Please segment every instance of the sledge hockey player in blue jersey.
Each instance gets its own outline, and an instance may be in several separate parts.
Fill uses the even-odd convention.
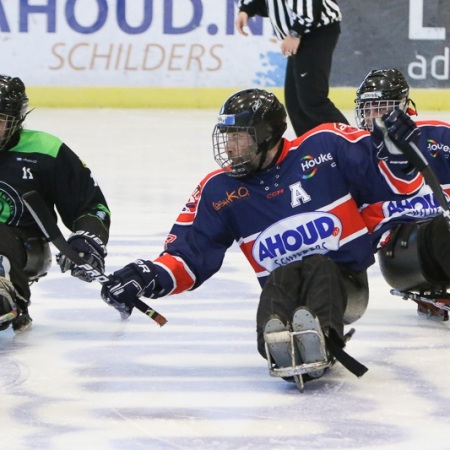
[[[435,320],[448,321],[448,310],[434,306],[433,297],[449,307],[450,300],[445,290],[450,283],[450,237],[447,221],[442,214],[435,196],[428,185],[424,184],[412,197],[400,197],[394,200],[377,202],[364,205],[361,211],[373,239],[382,273],[390,286],[400,291],[431,292],[429,300],[423,296],[424,302],[416,299],[419,315]],[[434,120],[418,121],[414,124],[408,116],[417,114],[414,102],[409,97],[409,86],[403,74],[396,68],[372,70],[364,79],[357,91],[355,102],[355,117],[359,128],[371,131],[377,148],[373,155],[374,159],[385,158],[390,154],[382,135],[382,131],[373,126],[375,120],[397,109],[398,118],[415,133],[415,143],[436,175],[446,195],[450,195],[450,124]],[[406,157],[402,163],[406,171],[411,164]]]
[[[372,145],[369,133],[341,124],[323,125],[292,141],[282,138],[287,126],[285,108],[272,93],[258,89],[247,89],[232,95],[221,108],[219,120],[213,131],[213,147],[215,159],[221,168],[209,174],[200,182],[183,209],[168,236],[162,254],[152,261],[140,259],[113,273],[110,284],[102,288],[102,298],[126,317],[132,313],[132,300],[137,296],[156,298],[196,289],[220,269],[227,249],[236,241],[253,268],[262,287],[262,291],[257,313],[257,340],[259,353],[269,361],[270,374],[294,380],[302,391],[304,379],[319,378],[336,358],[356,375],[361,376],[367,369],[342,350],[345,345],[344,325],[352,323],[362,316],[368,304],[368,286],[366,270],[374,261],[370,237],[355,200],[350,194],[351,187],[362,201],[393,197],[392,189],[409,194],[415,190],[421,176],[416,173],[405,174],[388,160],[376,165],[380,173],[376,184],[366,176],[374,164],[360,148]]]
[[[48,243],[36,222],[25,206],[22,196],[31,190],[39,193],[56,218],[55,206],[64,224],[73,232],[69,239],[69,245],[93,266],[103,272],[110,224],[110,214],[104,196],[85,164],[59,139],[44,132],[23,129],[23,124],[26,117],[29,103],[24,84],[20,78],[0,74],[0,262],[0,330],[5,330],[11,325],[16,333],[27,330],[33,323],[28,311],[31,293],[29,285],[46,274],[51,264],[51,255]],[[63,272],[70,270],[72,275],[86,281],[92,281],[86,272],[63,256],[59,256],[59,264]]]

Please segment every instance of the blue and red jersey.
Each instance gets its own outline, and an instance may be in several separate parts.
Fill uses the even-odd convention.
[[[374,202],[369,202],[362,207],[361,213],[371,233],[375,245],[382,245],[389,236],[389,231],[397,224],[427,219],[440,214],[439,205],[429,186],[424,184],[410,196],[398,196],[391,200],[384,199]],[[450,196],[450,124],[438,121],[417,121],[417,125],[421,131],[421,135],[417,144],[438,178],[446,195]]]
[[[159,280],[167,295],[197,288],[220,269],[227,250],[235,241],[249,262],[262,286],[272,270],[316,253],[325,254],[340,265],[355,271],[365,270],[374,262],[371,241],[366,225],[359,212],[359,206],[381,199],[395,198],[394,192],[400,192],[424,181],[415,173],[406,175],[388,161],[376,161],[368,156],[372,147],[370,133],[341,124],[324,124],[292,141],[283,139],[283,148],[276,164],[269,169],[244,178],[233,178],[222,170],[211,172],[199,183],[175,222],[167,238],[164,252],[154,261],[158,268]]]

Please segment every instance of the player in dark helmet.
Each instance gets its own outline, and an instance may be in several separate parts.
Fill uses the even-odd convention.
[[[413,196],[407,197],[403,196],[394,201],[365,204],[361,210],[371,234],[382,273],[387,283],[394,289],[418,293],[428,291],[431,296],[431,302],[416,300],[419,315],[436,320],[447,321],[449,317],[448,310],[435,306],[434,300],[439,297],[441,302],[450,303],[446,289],[450,284],[450,235],[446,221],[440,213],[438,202],[427,185],[423,185]],[[413,122],[409,116],[417,114],[415,105],[409,97],[409,85],[403,74],[395,68],[373,70],[369,72],[356,92],[355,115],[358,127],[373,130],[372,137],[376,150],[373,154],[374,161],[378,162],[395,150],[386,138],[380,120],[387,113],[396,110],[399,131],[403,129],[409,140],[418,148],[449,194],[450,176],[450,167],[447,149],[450,147],[450,125],[436,120]],[[411,163],[400,150],[397,156],[397,164],[404,167],[405,174],[411,169]]]
[[[273,148],[275,144],[279,142],[287,127],[285,108],[272,93],[259,89],[248,89],[236,93],[226,100],[220,111],[219,120],[213,131],[213,146],[215,161],[230,175],[236,177],[242,177],[266,168],[271,161],[267,158],[268,151]]]
[[[236,93],[226,100],[220,111],[220,117],[213,130],[213,145],[215,159],[223,169],[211,172],[200,181],[169,232],[162,253],[153,259],[139,259],[114,272],[102,290],[101,297],[124,317],[131,314],[135,297],[158,298],[196,289],[220,270],[227,250],[234,244],[238,245],[254,270],[262,289],[256,319],[258,353],[268,360],[275,376],[290,378],[307,373],[310,378],[319,378],[335,357],[356,375],[361,376],[367,369],[342,351],[345,344],[344,324],[352,323],[362,316],[368,304],[368,287],[366,270],[374,261],[370,237],[359,213],[356,198],[365,204],[374,193],[391,195],[390,187],[381,176],[367,177],[366,152],[371,152],[371,140],[369,134],[341,124],[325,124],[293,140],[282,137],[286,127],[286,112],[273,94],[259,89],[248,89]],[[398,170],[387,159],[384,168]],[[353,198],[349,189],[356,191]],[[408,183],[399,183],[400,189]]]
[[[5,151],[10,146],[14,144],[14,140],[18,140],[20,130],[27,114],[29,102],[28,98],[25,92],[25,87],[22,81],[18,78],[14,78],[0,74],[0,152]]]
[[[355,117],[358,128],[372,130],[373,120],[395,109],[399,109],[412,115],[416,114],[414,102],[409,97],[409,86],[405,78],[401,72],[394,68],[389,69],[382,69],[372,70],[365,78],[357,90],[355,102]],[[409,108],[411,104],[414,108]]]
[[[20,78],[0,74],[0,330],[8,329],[11,324],[15,332],[22,332],[30,327],[32,320],[29,314],[30,296],[30,285],[46,274],[51,264],[51,255],[48,243],[35,221],[25,206],[21,196],[30,191],[37,191],[56,216],[57,212],[68,229],[72,231],[69,241],[71,247],[99,270],[103,270],[110,225],[110,215],[104,196],[85,164],[58,138],[43,132],[23,129],[29,103],[24,84]],[[59,256],[58,261],[62,271],[70,270],[73,275],[85,281],[92,281],[87,273],[63,256]]]

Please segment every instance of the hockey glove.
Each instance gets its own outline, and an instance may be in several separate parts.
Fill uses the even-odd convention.
[[[71,248],[90,265],[99,272],[103,273],[105,269],[105,263],[104,259],[107,253],[105,246],[98,237],[90,233],[83,231],[77,231],[69,237],[68,242]],[[75,264],[63,254],[57,254],[56,259],[63,273],[71,269],[71,275],[87,282],[92,282],[93,278],[88,274],[86,270],[79,267]]]
[[[404,112],[398,109],[396,109],[382,118],[387,130],[387,135],[395,145],[398,148],[402,151],[411,163],[421,171],[425,168],[427,164],[421,155],[417,155],[419,151],[417,145],[421,134],[421,130],[417,126],[413,120]]]
[[[410,149],[410,143],[412,142],[417,144],[419,138],[421,134],[421,131],[410,117],[406,113],[399,109],[397,109],[382,117],[382,119],[387,129],[388,136],[394,143],[397,147],[403,151]]]
[[[128,318],[131,314],[133,307],[133,302],[135,298],[142,296],[150,298],[156,298],[162,296],[164,291],[157,281],[158,275],[155,265],[152,261],[137,260],[136,262],[127,265],[123,268],[110,275],[110,283],[103,286],[101,293],[102,299],[108,304],[120,312],[122,319]]]
[[[373,142],[378,151],[377,155],[379,159],[387,159],[393,155],[397,156],[402,155],[401,149],[396,146],[389,136],[387,128],[385,124],[381,118],[376,118],[373,122],[373,129],[371,133],[372,138],[372,142]]]

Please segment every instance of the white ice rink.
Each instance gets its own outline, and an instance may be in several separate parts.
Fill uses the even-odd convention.
[[[371,299],[366,315],[355,324],[356,332],[346,350],[370,369],[360,380],[338,364],[324,377],[308,384],[302,395],[294,385],[269,376],[266,362],[256,351],[255,318],[260,288],[247,262],[236,248],[230,249],[221,272],[194,292],[148,302],[169,320],[162,329],[137,310],[125,323],[100,299],[98,283],[87,284],[60,272],[55,263],[47,276],[32,287],[32,330],[16,337],[11,329],[0,333],[0,448],[7,450],[37,449],[54,450],[131,450],[135,449],[282,450],[322,449],[443,450],[450,449],[450,324],[423,320],[417,316],[415,304],[391,296],[375,265],[370,271]],[[218,112],[209,110],[75,110],[37,109],[28,117],[27,128],[44,130],[60,137],[91,167],[107,198],[113,215],[107,263],[108,274],[138,257],[153,258],[161,251],[163,240],[177,214],[202,177],[216,166],[212,156],[211,134]],[[432,117],[450,121],[450,114],[421,114],[418,119]]]

